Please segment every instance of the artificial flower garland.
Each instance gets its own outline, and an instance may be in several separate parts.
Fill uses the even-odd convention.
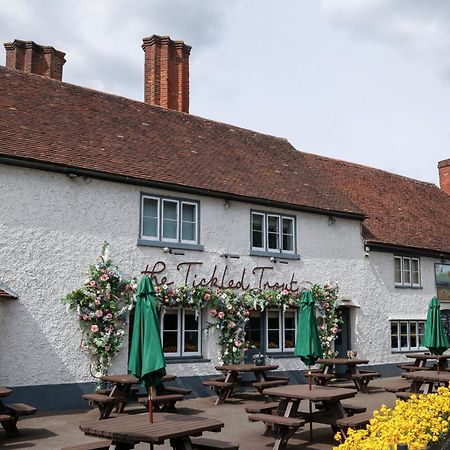
[[[128,312],[133,306],[136,284],[135,279],[122,279],[118,269],[109,257],[109,245],[106,241],[102,248],[102,254],[95,265],[89,266],[87,279],[82,287],[67,295],[63,300],[69,308],[77,312],[78,321],[83,333],[82,346],[93,356],[96,375],[103,375],[107,373],[113,357],[121,350],[127,325]],[[252,289],[244,292],[240,292],[227,289],[223,290],[201,287],[193,288],[182,285],[174,288],[164,285],[154,287],[158,308],[163,310],[168,307],[178,307],[191,308],[198,314],[205,308],[209,308],[209,314],[214,321],[207,324],[206,329],[215,328],[219,329],[219,357],[223,363],[239,363],[242,359],[243,352],[247,347],[244,329],[252,311],[263,311],[269,308],[300,308],[301,292],[280,291]],[[338,288],[337,284],[327,283],[323,286],[312,285],[311,290],[316,302],[320,337],[325,358],[335,356],[332,346],[338,332],[341,321],[339,313]]]

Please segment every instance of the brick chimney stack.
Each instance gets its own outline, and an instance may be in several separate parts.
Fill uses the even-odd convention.
[[[445,192],[449,195],[450,195],[450,158],[445,160],[438,162],[439,175],[440,185],[441,190]]]
[[[144,38],[142,47],[145,53],[145,72],[144,101],[149,104],[184,112],[189,112],[189,58],[191,46],[187,45],[182,41],[172,41],[169,36],[161,36],[153,35],[150,37]]]
[[[31,41],[16,40],[12,42],[3,44],[6,50],[6,67],[15,69],[62,81],[62,72],[65,61],[64,57],[65,53],[57,50],[50,46],[43,46]]]

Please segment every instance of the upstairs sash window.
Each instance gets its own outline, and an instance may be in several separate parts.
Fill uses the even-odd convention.
[[[401,256],[394,256],[394,276],[395,286],[400,287],[421,287],[420,264],[420,259],[416,258]]]

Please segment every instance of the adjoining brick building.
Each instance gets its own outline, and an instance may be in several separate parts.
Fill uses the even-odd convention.
[[[441,187],[376,169],[298,151],[286,140],[189,114],[189,45],[166,37],[154,36],[144,39],[145,65],[145,103],[62,82],[63,52],[22,40],[7,44],[7,67],[0,67],[0,202],[3,214],[0,223],[0,309],[0,325],[4,339],[0,343],[0,385],[16,386],[17,396],[38,392],[58,395],[40,395],[41,408],[79,407],[79,394],[91,380],[87,355],[79,348],[80,334],[76,323],[59,300],[84,281],[83,271],[97,256],[102,241],[110,241],[113,258],[127,275],[137,275],[146,266],[162,261],[167,278],[179,284],[192,279],[176,266],[189,261],[197,264],[189,276],[207,276],[215,266],[233,278],[256,267],[267,267],[264,281],[270,284],[296,279],[296,283],[336,281],[340,287],[345,322],[338,350],[355,349],[383,373],[393,373],[406,352],[418,350],[429,300],[438,292],[450,328],[450,285],[436,283],[436,270],[448,271],[450,256],[450,159],[439,163]],[[169,370],[187,384],[198,385],[201,377],[213,374],[218,355],[215,339],[206,339],[201,331],[208,320],[208,310],[195,320],[195,330],[184,325],[192,319],[188,310],[167,312],[161,327],[175,335],[175,344],[166,348]],[[285,371],[296,371],[300,364],[284,340],[287,324],[295,324],[295,314],[285,315],[283,311],[268,311],[251,318],[262,350]],[[126,371],[127,351],[121,352],[112,369],[117,372]],[[277,348],[268,347],[268,330],[278,331]],[[197,340],[187,351],[184,344],[187,334]],[[250,275],[248,282],[257,288],[261,280]]]

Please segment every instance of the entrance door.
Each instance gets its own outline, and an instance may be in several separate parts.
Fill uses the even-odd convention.
[[[340,330],[335,341],[335,350],[338,352],[337,357],[341,357],[346,358],[347,356],[347,351],[350,350],[350,308],[346,307],[341,307],[340,309],[341,315],[343,322],[341,325]]]
[[[443,325],[445,332],[450,342],[450,309],[443,309],[445,310],[441,310],[441,321]]]

